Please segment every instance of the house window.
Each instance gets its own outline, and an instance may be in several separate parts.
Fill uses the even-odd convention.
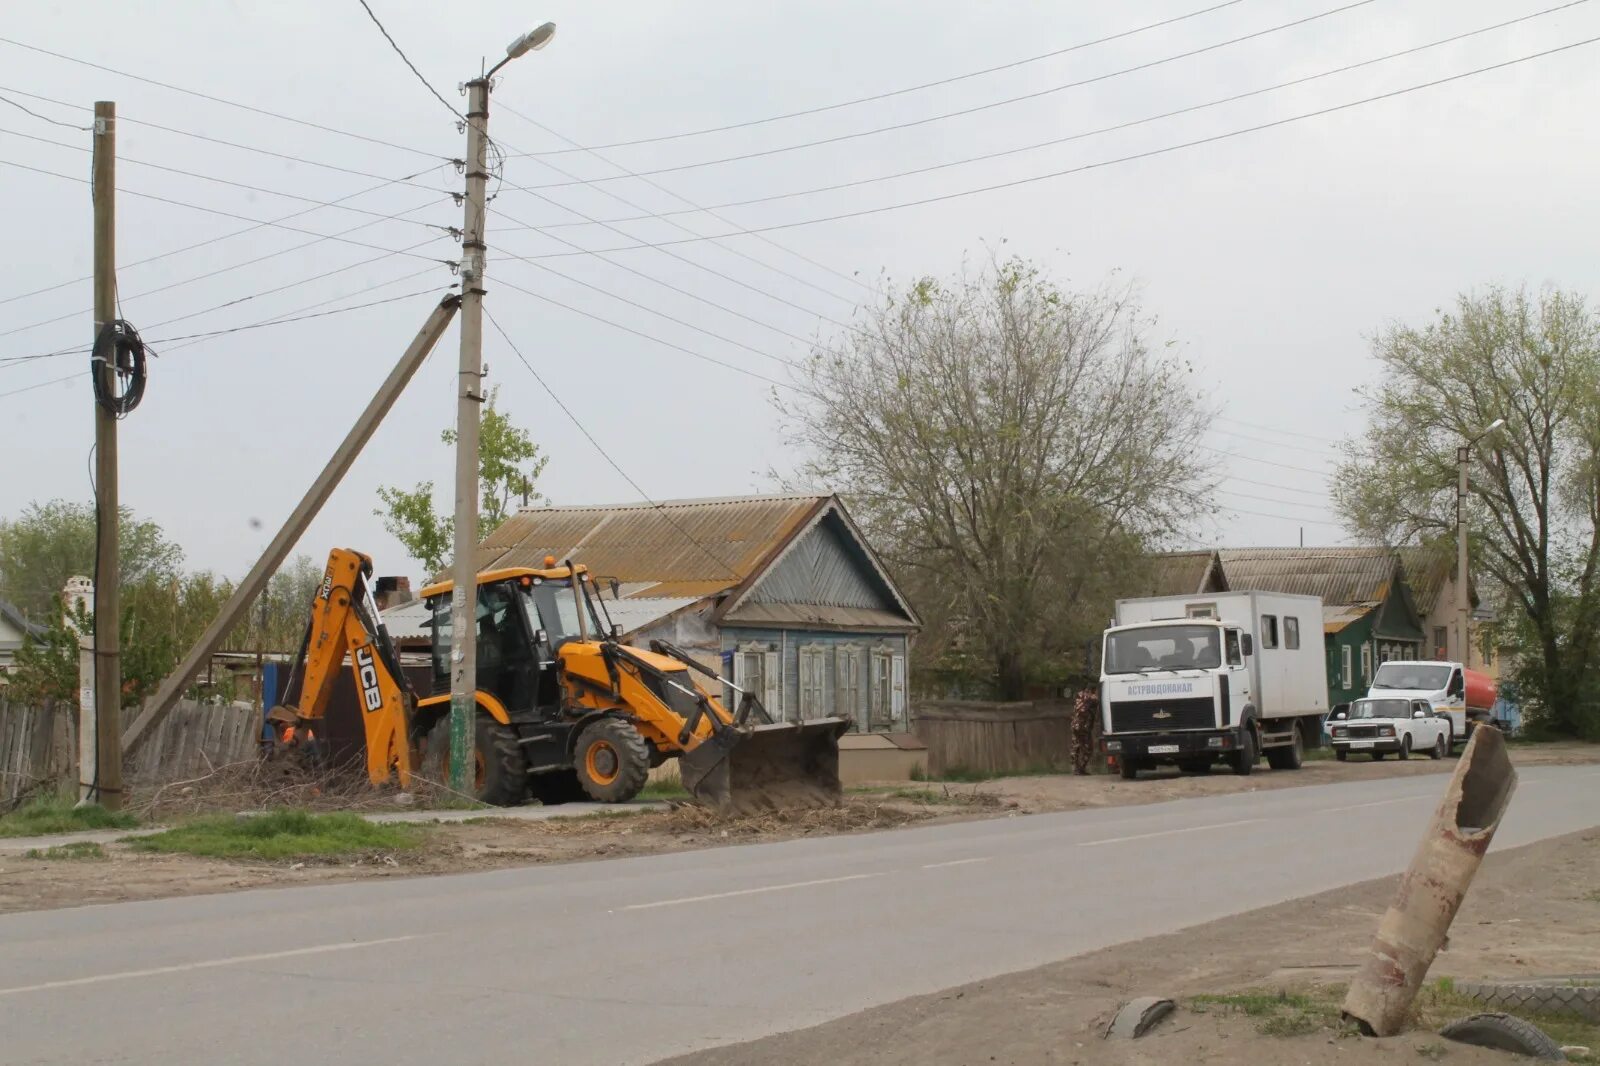
[[[756,698],[774,721],[785,720],[779,687],[781,678],[777,652],[772,644],[751,642],[739,645],[734,658],[734,684]],[[736,693],[739,700],[743,697]]]
[[[1299,625],[1297,617],[1285,616],[1283,620],[1283,629],[1284,645],[1286,649],[1295,650],[1300,648],[1300,636]]]
[[[886,645],[873,648],[871,659],[871,724],[873,728],[904,729],[906,712],[905,697],[905,658]]]
[[[1370,686],[1373,674],[1373,649],[1371,644],[1363,644],[1361,648],[1361,660],[1362,682],[1363,687]]]
[[[827,660],[826,649],[821,645],[802,645],[798,652],[799,714],[802,719],[813,719],[827,716],[826,691]]]
[[[840,645],[836,651],[835,692],[835,713],[852,721],[857,730],[869,729],[862,693],[862,649],[854,645]]]
[[[1261,641],[1263,649],[1272,649],[1279,647],[1278,626],[1278,620],[1276,615],[1263,615],[1261,621]]]
[[[1341,646],[1341,688],[1345,690],[1351,689],[1353,685],[1352,650],[1350,645],[1346,644]]]
[[[1433,631],[1433,655],[1435,659],[1443,660],[1448,659],[1448,628],[1444,626],[1434,626]]]

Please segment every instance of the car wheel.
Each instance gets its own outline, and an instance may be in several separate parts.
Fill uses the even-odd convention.
[[[1337,761],[1343,762],[1347,761],[1348,755],[1347,750],[1340,748],[1336,748],[1334,752],[1334,756]]]
[[[1435,760],[1439,760],[1443,758],[1447,750],[1447,733],[1441,733],[1437,738],[1434,746],[1430,754],[1431,758]]]
[[[1396,757],[1403,762],[1410,757],[1411,749],[1411,737],[1408,735],[1402,738],[1400,747]]]

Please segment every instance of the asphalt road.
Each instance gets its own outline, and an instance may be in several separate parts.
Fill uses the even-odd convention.
[[[270,890],[0,916],[0,1063],[86,1063],[595,1064],[644,1063],[704,1047],[806,1026],[875,1006],[1402,870],[1447,779],[1431,776],[1239,794],[1145,806],[1023,817],[668,855],[440,877]],[[1501,849],[1600,824],[1600,767],[1527,768],[1494,846]]]

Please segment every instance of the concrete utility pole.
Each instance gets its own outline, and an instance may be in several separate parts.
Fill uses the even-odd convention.
[[[92,784],[98,740],[96,715],[94,639],[92,632],[84,633],[80,631],[78,635],[79,660],[78,671],[79,728],[78,732],[79,764],[79,803],[95,803]],[[94,616],[94,584],[87,576],[76,575],[69,578],[62,594],[63,617],[69,627],[74,627],[80,615]]]
[[[449,787],[458,794],[475,794],[476,650],[476,587],[479,502],[479,429],[484,393],[482,385],[482,312],[486,259],[487,131],[491,78],[505,63],[546,45],[555,33],[554,23],[547,23],[513,41],[503,59],[481,77],[468,82],[466,178],[461,267],[462,298],[457,402],[452,611]]]
[[[122,804],[121,726],[119,515],[117,416],[97,400],[95,407],[96,449],[95,471],[97,543],[94,616],[95,688],[94,707],[89,710],[95,735],[93,766],[80,767],[80,780],[90,786],[84,798],[116,811]],[[95,104],[93,142],[94,334],[96,338],[116,319],[115,236],[115,103],[100,101]],[[92,373],[101,375],[101,395],[116,395],[117,367],[112,359],[92,365]]]
[[[479,505],[479,433],[482,402],[482,304],[486,246],[484,241],[487,178],[486,161],[489,79],[483,77],[468,83],[466,179],[461,267],[462,297],[457,405],[452,608],[452,673],[450,726],[450,788],[459,794],[469,793],[474,782],[476,691],[476,554]]]

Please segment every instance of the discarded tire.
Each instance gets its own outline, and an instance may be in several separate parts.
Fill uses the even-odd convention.
[[[1566,1057],[1558,1044],[1540,1029],[1525,1020],[1501,1013],[1485,1013],[1470,1016],[1446,1026],[1439,1032],[1442,1037],[1457,1042],[1506,1051],[1548,1061],[1566,1061]]]
[[[1143,997],[1131,1001],[1123,1006],[1114,1017],[1104,1033],[1105,1038],[1135,1039],[1142,1036],[1174,1011],[1175,1005],[1172,1000],[1160,997]]]
[[[1546,980],[1513,982],[1477,982],[1457,981],[1454,987],[1457,993],[1491,1008],[1522,1013],[1559,1014],[1582,1018],[1594,1022],[1600,1022],[1600,985],[1594,978],[1560,977]],[[1575,983],[1585,980],[1591,983],[1585,984]]]

